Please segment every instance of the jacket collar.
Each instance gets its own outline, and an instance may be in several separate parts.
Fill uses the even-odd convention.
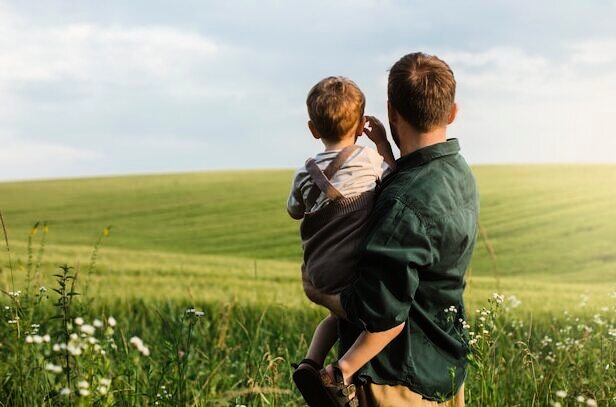
[[[422,148],[404,156],[403,156],[396,160],[397,166],[397,170],[409,169],[423,165],[435,159],[450,155],[457,154],[460,150],[459,142],[455,137],[443,142],[435,144]]]

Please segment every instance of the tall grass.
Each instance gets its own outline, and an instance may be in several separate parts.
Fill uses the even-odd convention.
[[[269,304],[250,305],[235,301],[227,302],[133,300],[117,301],[79,295],[82,284],[78,271],[65,265],[55,270],[55,286],[29,291],[4,291],[0,324],[0,406],[50,406],[55,405],[94,406],[139,406],[154,405],[177,406],[283,406],[302,405],[302,399],[292,386],[290,363],[303,357],[313,328],[323,316],[320,309],[301,309]],[[519,300],[512,296],[493,295],[482,308],[469,315],[469,372],[466,384],[467,405],[479,406],[616,405],[616,318],[616,298],[600,299],[605,305],[598,310],[546,315],[534,320],[518,312]],[[32,242],[28,253],[42,253],[45,240]],[[25,261],[36,272],[35,262]],[[93,271],[96,267],[91,264],[85,269]]]

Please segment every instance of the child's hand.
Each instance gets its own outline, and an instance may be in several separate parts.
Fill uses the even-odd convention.
[[[383,125],[376,117],[372,116],[366,116],[366,122],[364,128],[364,134],[377,145],[387,141],[386,131]]]

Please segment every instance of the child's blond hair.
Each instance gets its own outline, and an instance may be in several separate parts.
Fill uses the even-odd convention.
[[[335,77],[331,76],[320,81],[309,91],[306,102],[310,119],[322,138],[331,141],[338,141],[346,134],[358,125],[364,113],[365,105],[365,96],[356,84],[349,79],[341,76]]]

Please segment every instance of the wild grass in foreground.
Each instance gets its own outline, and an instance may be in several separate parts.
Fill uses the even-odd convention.
[[[54,318],[59,311],[53,305],[61,296],[48,289],[30,293],[11,292],[9,302],[4,301],[0,335],[0,403],[5,406],[60,405],[119,405],[123,406],[166,405],[279,406],[302,405],[299,395],[293,388],[289,363],[302,357],[313,328],[323,315],[315,310],[298,311],[277,307],[251,307],[234,304],[147,303],[138,301],[108,304],[98,301],[86,303],[75,297],[68,310],[69,319]],[[507,307],[513,300],[496,296],[485,308],[469,315],[470,352],[466,396],[468,406],[615,405],[616,337],[616,320],[613,306],[587,318],[567,314],[530,321],[514,317]]]
[[[0,406],[49,406],[53,405],[96,406],[136,406],[155,405],[178,406],[279,406],[302,405],[302,400],[292,386],[290,364],[303,356],[313,329],[322,317],[322,311],[314,308],[302,309],[277,305],[249,305],[232,302],[144,301],[139,300],[115,301],[85,295],[90,273],[95,272],[99,238],[84,276],[66,264],[55,270],[55,283],[47,287],[34,285],[40,272],[45,241],[41,239],[38,250],[29,240],[25,270],[27,276],[22,292],[16,289],[12,277],[10,290],[4,290],[0,323]],[[616,318],[616,298],[600,299],[604,306],[593,314],[586,313],[550,315],[544,314],[536,320],[522,318],[514,310],[520,304],[517,298],[495,294],[482,309],[469,313],[469,322],[464,324],[470,349],[466,399],[469,406],[616,405]],[[9,270],[13,273],[9,249]]]

